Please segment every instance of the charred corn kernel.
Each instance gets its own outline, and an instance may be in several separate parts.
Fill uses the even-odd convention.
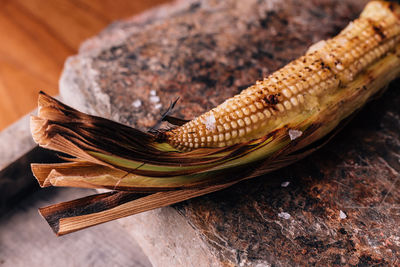
[[[261,137],[277,127],[297,114],[307,112],[318,107],[324,97],[342,89],[359,75],[366,75],[363,70],[380,59],[400,45],[400,8],[397,4],[378,1],[373,1],[368,4],[358,19],[348,25],[338,36],[325,41],[321,41],[310,47],[308,53],[250,87],[206,113],[180,127],[166,133],[168,141],[177,148],[183,150],[190,150],[194,147],[222,147],[228,144],[235,144]],[[197,132],[202,132],[208,143],[193,137]],[[230,123],[226,122],[224,118],[229,118]]]

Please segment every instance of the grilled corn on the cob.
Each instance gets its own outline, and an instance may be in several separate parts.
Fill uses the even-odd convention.
[[[358,19],[351,23],[336,37],[313,45],[306,55],[296,60],[208,112],[181,126],[169,131],[156,133],[147,133],[104,119],[81,113],[42,93],[39,97],[39,114],[31,118],[31,129],[34,140],[41,146],[66,153],[72,156],[68,163],[54,164],[33,164],[32,169],[41,186],[67,186],[114,189],[135,192],[158,192],[138,199],[123,192],[111,204],[108,194],[43,209],[42,213],[58,234],[63,234],[106,221],[181,201],[227,187],[241,180],[246,179],[280,168],[304,157],[316,149],[311,144],[327,135],[391,81],[400,75],[400,5],[381,1],[374,1],[369,3]],[[91,205],[93,201],[100,201],[103,197],[107,200],[109,211],[70,218],[70,205]]]
[[[39,117],[33,116],[30,124],[35,141],[42,146],[72,155],[76,164],[88,163],[118,170],[118,174],[108,174],[105,180],[95,178],[91,182],[87,177],[77,184],[68,175],[45,172],[40,175],[38,170],[46,169],[41,165],[33,165],[33,169],[41,184],[66,185],[71,184],[89,187],[104,187],[129,190],[167,189],[205,185],[217,181],[215,177],[231,169],[280,156],[280,164],[270,164],[270,171],[293,161],[283,158],[323,137],[337,126],[340,122],[365,103],[373,95],[400,74],[400,5],[381,1],[373,1],[368,4],[358,19],[351,23],[336,37],[313,45],[306,55],[296,60],[208,112],[189,122],[172,130],[158,134],[145,133],[107,120],[80,113],[43,94],[39,97]],[[166,181],[157,177],[170,177]]]
[[[178,149],[187,150],[203,147],[221,147],[249,141],[260,137],[286,124],[292,123],[297,113],[306,113],[313,109],[324,109],[324,99],[327,95],[334,94],[345,87],[360,75],[365,75],[365,69],[398,46],[400,35],[399,9],[396,4],[376,1],[369,3],[358,19],[351,23],[337,36],[329,40],[320,42],[313,46],[306,55],[301,57],[252,86],[208,112],[182,126],[168,133],[168,141]]]

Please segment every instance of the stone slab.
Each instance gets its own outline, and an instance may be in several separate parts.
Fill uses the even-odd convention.
[[[172,206],[121,219],[127,231],[139,240],[140,244],[154,266],[286,266],[314,264],[319,265],[396,265],[400,256],[400,243],[399,154],[400,112],[398,106],[400,99],[397,88],[400,83],[394,83],[382,98],[369,104],[330,144],[310,157],[285,169],[237,185],[229,189]],[[174,115],[189,119],[211,108],[304,53],[313,42],[333,36],[357,16],[366,2],[362,0],[284,1],[245,1],[233,0],[221,1],[205,0],[201,1],[178,1],[124,21],[114,23],[99,35],[85,42],[77,56],[72,57],[67,61],[60,83],[60,92],[64,101],[86,112],[113,119],[144,130],[154,125],[173,100],[181,97]]]
[[[45,163],[48,162],[56,162],[60,160],[54,153],[38,147],[33,140],[30,131],[30,115],[36,113],[36,109],[0,132],[0,213],[7,211],[23,198],[33,192],[40,188],[31,172],[30,163],[37,161]]]
[[[30,171],[29,163],[34,159],[44,160],[44,157],[51,161],[55,158],[53,154],[38,148],[31,137],[29,126],[29,115],[22,118],[10,126],[0,132],[0,213],[2,213],[9,209],[25,195],[33,191],[38,189],[38,187],[33,176]]]
[[[122,225],[116,222],[95,227],[83,232],[62,237],[56,237],[37,211],[38,208],[55,202],[59,202],[93,193],[93,190],[52,188],[41,190],[30,195],[6,213],[1,213],[0,220],[0,266],[6,267],[29,266],[33,267],[68,266],[125,266],[150,267],[150,263],[132,236],[126,235]]]
[[[26,153],[33,149],[36,145],[33,140],[30,133],[29,119],[30,115],[28,114],[19,120],[0,132],[0,170],[4,170],[7,166],[15,161]]]

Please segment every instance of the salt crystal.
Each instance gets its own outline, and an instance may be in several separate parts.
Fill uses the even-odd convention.
[[[156,95],[156,91],[154,90],[150,90],[150,94],[151,96],[155,96]]]
[[[303,133],[302,131],[298,130],[290,129],[289,132],[289,136],[291,140],[294,140],[301,136]]]
[[[149,100],[151,101],[149,102],[156,103],[160,101],[160,98],[159,97],[154,95],[155,96],[150,96]]]
[[[340,209],[339,215],[340,219],[346,219],[347,217],[347,215],[341,210]]]
[[[285,212],[280,212],[279,214],[278,212],[278,217],[282,218],[287,220],[290,219],[291,215],[289,213]]]
[[[313,53],[314,52],[318,50],[320,50],[326,45],[326,41],[322,40],[310,46],[306,53],[307,54]]]
[[[140,99],[136,99],[138,100],[135,100],[132,104],[133,107],[138,108],[142,105],[142,103]]]
[[[286,182],[282,182],[281,185],[282,187],[286,187],[291,183],[288,181],[284,181]]]
[[[216,121],[215,117],[213,113],[210,114],[212,115],[207,116],[203,121],[203,122],[205,125],[207,130],[212,131],[214,131],[216,127]]]
[[[162,106],[162,104],[160,103],[156,103],[158,104],[155,104],[154,108],[156,109],[160,109]]]

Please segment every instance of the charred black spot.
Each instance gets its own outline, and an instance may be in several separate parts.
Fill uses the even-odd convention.
[[[325,69],[330,70],[330,67],[327,65],[322,61],[321,60],[321,65],[322,69]]]
[[[385,39],[386,37],[386,36],[382,30],[380,26],[374,25],[372,27],[376,34],[377,34],[382,38],[380,39]]]
[[[161,143],[166,141],[167,139],[167,135],[165,131],[161,131],[159,130],[154,133],[155,135],[155,142]]]
[[[277,98],[281,95],[278,93],[279,94],[275,94],[269,95],[267,96],[263,99],[266,104],[273,106],[279,103],[279,98]]]
[[[40,214],[44,217],[51,227],[54,232],[58,235],[60,219],[67,218],[78,216],[91,214],[103,211],[108,210],[117,206],[139,198],[148,195],[140,193],[135,194],[115,191],[90,196],[83,198],[67,202],[69,204],[64,203],[60,205],[54,205],[50,207],[40,209]]]

